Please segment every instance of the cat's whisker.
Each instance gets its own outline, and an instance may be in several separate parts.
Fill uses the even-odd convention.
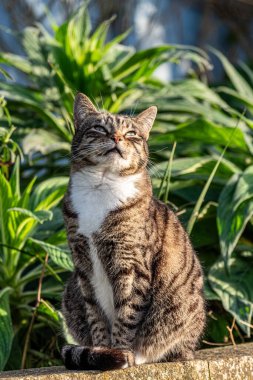
[[[101,92],[100,91],[100,96],[103,109],[104,109],[104,104]]]

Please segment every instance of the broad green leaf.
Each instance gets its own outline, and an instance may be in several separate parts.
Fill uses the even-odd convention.
[[[52,220],[46,222],[38,226],[38,227],[34,236],[32,236],[38,240],[46,241],[51,244],[57,245],[66,244],[67,239],[66,238],[66,230],[64,227],[63,214],[61,208],[62,207],[56,207],[53,212],[53,216]]]
[[[66,191],[66,187],[70,178],[64,177],[56,177],[44,181],[38,185],[35,189],[31,198],[31,208],[38,210],[44,209],[42,210],[48,210],[55,206],[59,203]]]
[[[18,334],[15,334],[12,342],[12,346],[11,351],[9,355],[9,358],[5,366],[4,371],[16,370],[20,370],[21,366],[22,356],[22,349],[20,346],[19,338]]]
[[[25,189],[22,194],[18,203],[18,206],[22,208],[28,208],[29,206],[30,197],[31,193],[33,190],[34,183],[36,182],[36,177],[33,177],[30,182]]]
[[[53,132],[41,129],[36,129],[32,131],[24,137],[23,142],[23,150],[25,154],[31,155],[34,153],[39,152],[44,155],[46,155],[52,152],[62,150],[70,152],[70,144],[62,140],[58,135]]]
[[[70,271],[73,271],[73,264],[70,253],[68,250],[63,250],[63,249],[53,245],[37,240],[38,239],[29,238],[29,240],[35,244],[39,245],[43,250],[49,254],[49,256],[55,264],[64,269],[66,269]]]
[[[181,142],[186,140],[191,141],[193,140],[208,144],[217,144],[222,146],[226,146],[232,131],[232,128],[216,124],[204,119],[198,119],[196,120],[191,120],[186,123],[170,128],[169,132],[165,134],[153,135],[152,139],[152,143],[158,144],[158,143],[162,144],[166,142],[168,143],[175,141]],[[244,151],[248,151],[248,148],[243,131],[238,127],[234,133],[234,137],[230,144],[230,148],[236,148],[240,149]]]
[[[253,202],[253,165],[247,168],[240,177],[236,186],[236,187],[233,200],[234,206],[235,211],[243,202],[248,201],[251,199]]]
[[[31,218],[37,222],[42,224],[44,221],[51,220],[53,216],[53,214],[51,211],[47,210],[32,211],[22,208],[16,207],[14,207],[7,210],[10,212],[16,212],[23,215],[29,217],[27,218]]]
[[[235,317],[242,330],[246,332],[249,337],[250,335],[250,328],[253,312],[253,285],[252,259],[232,257],[228,259],[229,274],[227,271],[223,259],[219,259],[211,268],[208,277],[209,282],[213,290],[219,297],[223,305],[223,307]]]
[[[216,157],[202,155],[204,156],[193,157],[179,158],[175,158],[173,161],[172,172],[172,176],[175,178],[183,176],[187,178],[206,179],[208,178],[212,170],[214,165],[217,161]],[[218,170],[214,179],[218,182],[227,181],[231,176],[233,174],[239,171],[239,169],[229,161],[223,159]],[[152,172],[153,176],[160,176],[166,169],[167,164],[165,161],[153,166],[154,171]]]
[[[204,291],[205,299],[209,301],[219,301],[220,299],[220,298],[212,289],[209,283],[207,281],[204,285]]]
[[[253,214],[253,166],[251,166],[242,173],[240,174],[235,174],[230,180],[224,188],[220,196],[217,218],[217,223],[220,240],[221,253],[225,262],[227,262],[236,246],[248,222]]]
[[[0,370],[3,370],[8,359],[11,351],[12,342],[13,338],[13,331],[11,317],[9,302],[9,298],[10,288],[4,288],[0,293]]]

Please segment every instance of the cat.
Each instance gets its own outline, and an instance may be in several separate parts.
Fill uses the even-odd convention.
[[[76,97],[74,107],[74,117],[75,133],[72,144],[71,168],[70,181],[64,200],[63,211],[69,245],[72,253],[75,269],[66,286],[63,297],[62,308],[67,327],[76,344],[63,346],[62,355],[65,366],[69,369],[96,369],[103,370],[121,368],[147,363],[192,359],[205,325],[205,311],[203,293],[203,278],[201,266],[192,247],[188,236],[173,211],[166,205],[153,197],[150,178],[147,170],[148,154],[147,140],[158,109],[153,105],[135,117],[115,115],[105,111],[98,111],[89,98],[80,92]]]

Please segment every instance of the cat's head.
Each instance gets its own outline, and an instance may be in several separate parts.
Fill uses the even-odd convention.
[[[79,169],[89,166],[97,167],[99,169],[123,175],[130,175],[138,172],[147,165],[148,157],[148,150],[147,141],[150,130],[156,117],[157,109],[155,106],[150,107],[135,117],[131,117],[124,115],[117,115],[104,111],[98,111],[89,98],[83,94],[79,93],[76,97],[74,107],[74,115],[75,133],[72,144],[72,165]]]

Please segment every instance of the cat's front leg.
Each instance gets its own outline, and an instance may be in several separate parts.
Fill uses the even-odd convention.
[[[83,297],[84,297],[87,320],[90,332],[93,347],[111,347],[111,341],[108,323],[102,311],[97,304],[91,287],[88,279],[83,272],[81,276],[79,271],[79,284]]]
[[[135,268],[120,269],[114,279],[115,286],[114,289],[115,320],[112,326],[111,337],[112,343],[112,347],[125,350],[129,352],[129,362],[133,365],[135,361],[133,351],[134,341],[136,336],[136,332],[143,317],[143,313],[147,303],[147,291],[148,283],[147,278],[137,276]]]

